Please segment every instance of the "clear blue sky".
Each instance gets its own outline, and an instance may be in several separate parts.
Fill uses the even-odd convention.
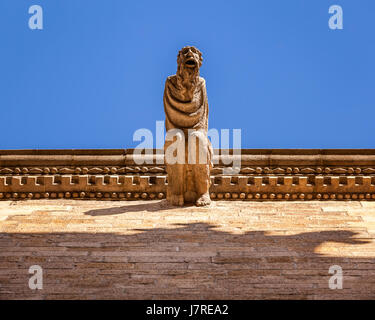
[[[375,0],[246,0],[242,1],[200,0],[181,1],[73,0],[0,0],[0,33],[1,37],[0,62],[0,104],[1,110],[0,149],[57,148],[123,148],[134,147],[139,143],[132,141],[133,132],[141,127],[155,131],[155,120],[164,120],[162,100],[165,78],[176,72],[176,56],[180,48],[186,45],[196,45],[203,53],[204,60],[200,75],[206,78],[210,110],[209,127],[220,129],[242,128],[242,147],[251,148],[375,148]],[[28,26],[28,8],[36,3],[44,8],[44,30],[30,30]],[[330,30],[328,8],[334,4],[342,5],[344,13],[344,30]]]

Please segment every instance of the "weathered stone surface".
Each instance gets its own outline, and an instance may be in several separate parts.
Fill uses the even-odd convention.
[[[361,201],[347,202],[326,201],[292,202],[233,202],[215,201],[208,207],[173,207],[164,201],[120,201],[116,202],[63,200],[7,201],[0,202],[0,299],[99,299],[286,299],[375,299],[375,204]],[[44,289],[36,291],[30,290],[28,286],[28,268],[32,265],[40,265],[44,271]],[[333,264],[343,267],[343,290],[332,290],[328,288],[329,275],[328,270]]]

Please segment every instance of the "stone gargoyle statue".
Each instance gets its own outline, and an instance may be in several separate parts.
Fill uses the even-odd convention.
[[[167,200],[170,204],[178,206],[193,202],[198,206],[205,206],[211,203],[209,191],[210,185],[210,170],[212,166],[212,147],[207,135],[208,125],[208,102],[205,82],[204,78],[200,77],[199,71],[203,61],[201,52],[193,46],[186,46],[179,51],[177,59],[177,71],[176,75],[169,76],[166,81],[163,99],[166,119],[165,124],[167,132],[164,148],[165,161],[168,177]]]

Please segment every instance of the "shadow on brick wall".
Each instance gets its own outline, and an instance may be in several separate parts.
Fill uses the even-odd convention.
[[[132,233],[128,235],[108,233],[0,233],[0,299],[31,299],[35,298],[60,299],[246,299],[296,299],[319,298],[340,299],[375,298],[375,258],[362,258],[327,256],[316,253],[316,248],[327,241],[358,246],[366,244],[368,240],[355,238],[356,233],[349,231],[331,231],[302,233],[294,235],[268,235],[263,231],[253,231],[242,234],[234,234],[218,230],[215,226],[205,223],[175,225],[171,228],[139,229],[128,230]],[[44,271],[44,289],[36,291],[30,290],[28,286],[28,268],[32,265],[40,265]],[[328,272],[331,265],[340,265],[344,273],[344,289],[332,290],[328,288],[328,281],[331,276]],[[101,214],[106,212],[95,210]]]

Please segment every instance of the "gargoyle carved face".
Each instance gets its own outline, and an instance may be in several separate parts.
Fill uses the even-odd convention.
[[[179,51],[177,62],[179,67],[197,69],[198,69],[198,71],[202,64],[203,59],[202,57],[202,53],[196,48],[192,46],[188,46],[183,48]]]

